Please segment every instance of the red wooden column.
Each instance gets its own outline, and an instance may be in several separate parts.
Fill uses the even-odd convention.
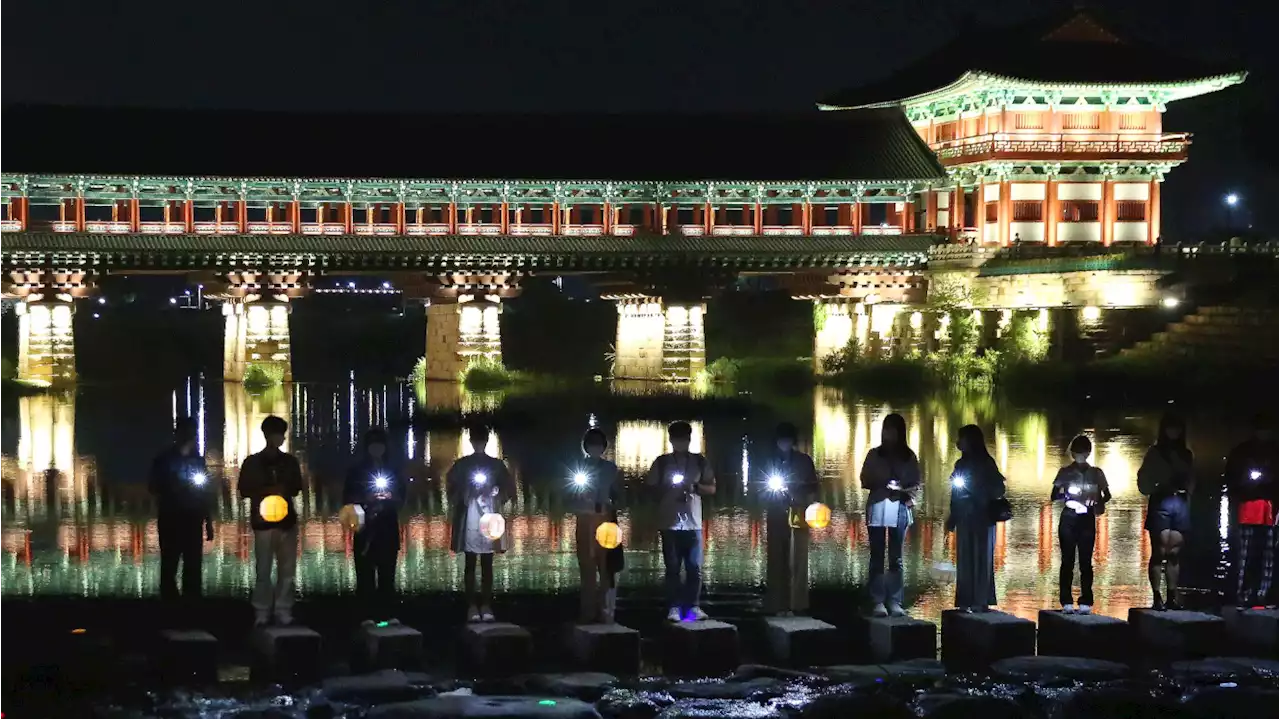
[[[552,233],[558,236],[561,232],[561,211],[559,201],[554,201],[551,206],[551,217]]]
[[[613,225],[614,225],[612,216],[614,209],[610,203],[606,202],[602,204],[602,218],[603,234],[608,235],[612,234]]]
[[[998,210],[998,237],[1000,246],[1004,247],[1008,246],[1010,239],[1009,232],[1011,219],[1009,209],[1011,205],[1010,201],[1011,193],[1010,181],[1002,179],[999,185]]]
[[[397,226],[396,233],[403,236],[406,232],[406,215],[407,211],[406,204],[402,201],[395,204],[395,207],[397,215]]]
[[[976,243],[980,245],[985,244],[986,240],[985,232],[986,216],[985,183],[981,178],[975,190],[976,203],[975,217],[974,224],[977,235]]]
[[[957,232],[962,231],[966,224],[965,209],[965,190],[958,184],[953,191],[953,197],[949,214],[949,219]]]
[[[712,230],[715,224],[715,210],[710,201],[706,201],[703,207],[703,233],[708,236],[712,234]]]
[[[381,208],[379,204],[375,203],[367,203],[366,208],[366,224],[369,229],[369,234],[372,235],[374,230],[375,219],[381,219],[378,217]],[[354,213],[354,207],[352,211]]]
[[[1101,223],[1101,239],[1103,246],[1110,246],[1113,241],[1114,220],[1115,216],[1114,207],[1114,184],[1110,176],[1104,176],[1102,186],[1102,200],[1100,204],[1099,218]]]
[[[658,213],[660,226],[659,229],[659,234],[663,235],[667,235],[669,230],[669,207],[664,203],[658,203]]]
[[[852,220],[853,232],[858,235],[862,234],[864,219],[863,215],[865,205],[859,201],[853,203],[852,214]]]
[[[812,233],[813,226],[812,209],[812,205],[809,199],[806,199],[803,204],[802,208],[802,219],[803,235],[809,235]]]
[[[757,200],[754,205],[753,222],[753,233],[758,236],[763,234],[763,207],[761,202]]]
[[[301,234],[301,228],[300,200],[292,199],[289,205],[289,221],[291,225],[291,232],[294,234]]]
[[[1057,195],[1058,185],[1050,176],[1046,180],[1045,195],[1046,199],[1045,203],[1044,234],[1046,246],[1057,246],[1057,240],[1056,234],[1059,214],[1059,207]]]
[[[501,215],[499,224],[501,234],[508,234],[510,226],[509,219],[509,203],[504,199],[500,204],[500,209]]]
[[[925,216],[926,229],[930,231],[939,231],[943,228],[938,228],[938,198],[937,193],[931,189],[926,191],[926,218]]]
[[[447,213],[448,231],[450,235],[456,235],[458,231],[458,209],[456,201],[451,200],[449,204]]]
[[[344,234],[354,234],[354,210],[353,203],[349,200],[342,204],[343,213]]]
[[[188,234],[194,233],[194,201],[188,198],[183,201],[182,217],[183,217],[184,232]]]
[[[1160,236],[1160,184],[1154,176],[1149,183],[1149,194],[1146,206],[1147,232],[1147,245],[1154,245]]]
[[[909,195],[904,195],[903,198],[902,218],[901,223],[903,234],[911,233],[915,231],[915,208],[913,198]]]
[[[138,198],[134,197],[129,200],[130,228],[130,232],[135,233],[140,232],[140,203]]]
[[[75,198],[75,231],[82,233],[86,231],[86,214],[85,199],[82,196]]]
[[[247,201],[243,198],[237,201],[237,232],[240,234],[247,234],[248,226]]]

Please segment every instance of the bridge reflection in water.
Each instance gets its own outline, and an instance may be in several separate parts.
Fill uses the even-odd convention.
[[[409,419],[422,411],[410,386],[288,386],[263,395],[250,395],[242,385],[189,383],[168,393],[169,407],[154,401],[156,413],[196,415],[212,473],[221,478],[214,543],[207,545],[204,583],[209,594],[245,594],[253,576],[247,508],[234,491],[239,464],[262,445],[258,425],[270,413],[291,418],[289,448],[299,454],[309,483],[300,502],[302,531],[299,591],[303,594],[352,592],[351,542],[337,523],[340,485],[349,452],[367,426],[388,423],[412,477],[400,566],[401,587],[408,592],[456,591],[462,580],[459,561],[448,552],[448,502],[439,485],[445,469],[470,448],[458,429],[407,430]],[[1045,499],[1074,427],[1066,418],[1000,407],[987,400],[929,399],[902,406],[867,403],[832,389],[818,389],[796,410],[810,424],[806,446],[812,450],[834,515],[830,528],[816,532],[810,575],[818,587],[861,585],[867,572],[864,496],[857,483],[862,457],[878,440],[881,420],[890,410],[904,413],[927,477],[922,505],[905,554],[908,591],[922,616],[935,616],[950,603],[950,587],[931,583],[929,567],[954,552],[944,528],[955,430],[971,421],[993,430],[990,444],[1007,477],[1016,516],[999,529],[997,547],[999,604],[1024,617],[1056,604],[1057,512]],[[22,397],[5,403],[5,427],[17,429],[17,441],[4,447],[3,595],[67,594],[88,596],[149,595],[157,593],[158,541],[144,476],[150,456],[166,438],[157,430],[125,447],[114,441],[121,430],[104,428],[112,408],[130,400],[130,390],[108,389],[92,399],[68,394]],[[508,522],[515,550],[496,565],[501,590],[551,591],[576,585],[573,516],[564,514],[558,493],[578,435],[597,415],[573,411],[573,400],[547,396],[536,428],[500,430],[488,449],[509,461],[520,489]],[[694,446],[709,453],[720,479],[720,492],[706,508],[706,576],[710,591],[757,589],[763,584],[765,530],[748,437],[767,438],[770,422],[748,422],[733,412],[694,421]],[[1100,522],[1095,565],[1099,611],[1118,616],[1150,599],[1143,566],[1149,550],[1142,527],[1143,502],[1133,478],[1156,417],[1094,417],[1095,459],[1109,476],[1115,500]],[[645,469],[666,447],[663,420],[619,417],[610,427],[613,456],[627,476],[632,502]],[[622,518],[630,552],[625,584],[659,587],[661,562],[644,507],[635,503]],[[609,417],[608,398],[595,411]]]

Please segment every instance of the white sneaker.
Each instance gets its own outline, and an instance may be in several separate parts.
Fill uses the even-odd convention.
[[[1083,604],[1078,606],[1077,613],[1084,615],[1091,614],[1092,609],[1091,605]]]
[[[1076,614],[1076,609],[1073,604],[1066,604],[1062,606],[1061,612],[1064,614]]]
[[[888,617],[888,611],[883,603],[877,603],[873,608],[872,614],[876,617]]]
[[[679,608],[670,608],[667,617],[667,621],[672,622],[677,622],[677,623],[681,621],[681,614]]]
[[[699,607],[694,606],[690,611],[690,615],[693,621],[704,621],[709,619],[709,615]]]
[[[891,617],[903,617],[907,614],[903,608],[897,603],[890,603],[888,607],[888,612]]]

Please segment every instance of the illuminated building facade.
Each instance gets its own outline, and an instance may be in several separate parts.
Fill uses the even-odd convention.
[[[962,33],[955,41],[881,82],[832,95],[819,105],[828,110],[899,107],[946,168],[949,186],[933,188],[922,199],[925,210],[924,226],[982,243],[1006,246],[1016,241],[1057,245],[1065,243],[1154,243],[1160,236],[1160,186],[1169,170],[1186,161],[1190,135],[1164,129],[1162,118],[1168,103],[1220,90],[1243,81],[1246,73],[1196,62],[1125,38],[1098,20],[1095,11],[1073,10],[1011,28]]]

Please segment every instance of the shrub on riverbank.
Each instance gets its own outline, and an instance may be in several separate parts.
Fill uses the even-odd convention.
[[[815,378],[808,358],[736,358],[720,357],[706,366],[703,378],[708,382],[718,384],[731,384],[744,387],[762,387],[801,388],[813,385]]]
[[[472,391],[488,391],[502,389],[521,379],[520,374],[514,371],[507,369],[499,358],[485,355],[472,358],[466,367],[461,373],[459,379],[463,386]]]
[[[250,390],[262,390],[281,385],[284,377],[284,366],[276,363],[251,363],[247,366],[243,383]]]

